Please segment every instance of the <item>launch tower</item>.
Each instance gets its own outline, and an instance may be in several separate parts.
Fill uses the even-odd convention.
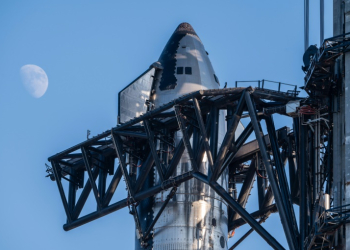
[[[203,44],[190,24],[184,22],[178,26],[166,45],[158,61],[152,64],[145,72],[119,92],[118,105],[118,125],[96,136],[49,157],[48,176],[56,182],[67,218],[63,228],[68,231],[123,208],[128,208],[135,221],[136,235],[135,249],[173,250],[198,249],[205,250],[234,249],[255,230],[273,249],[285,249],[261,224],[273,213],[279,214],[289,249],[350,249],[350,193],[349,189],[350,177],[349,162],[350,152],[350,117],[347,113],[349,84],[348,56],[350,35],[347,25],[347,15],[350,9],[350,2],[334,0],[334,38],[322,39],[320,47],[310,46],[305,38],[306,51],[304,57],[305,84],[303,88],[309,94],[307,98],[298,97],[297,86],[274,81],[275,88],[266,88],[268,80],[261,80],[247,84],[237,81],[234,88],[227,88],[220,85]],[[255,212],[249,214],[245,209],[255,179],[258,193],[258,206]],[[232,246],[228,246],[228,239],[236,229],[247,223],[252,228]],[[79,216],[91,191],[96,201],[96,211],[86,215]],[[275,114],[292,117],[293,123],[291,127],[275,128],[274,120]],[[127,189],[126,198],[111,204],[112,198],[122,178]],[[308,1],[305,0],[305,30],[308,35]],[[294,205],[299,206],[299,218],[295,217]],[[249,119],[244,128],[241,119]],[[107,174],[113,177],[107,184]],[[63,185],[68,185],[67,194]],[[77,196],[77,189],[83,190]]]

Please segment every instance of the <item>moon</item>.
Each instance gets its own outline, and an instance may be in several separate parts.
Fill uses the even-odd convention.
[[[21,78],[24,86],[31,96],[38,98],[42,97],[45,93],[48,87],[48,78],[44,70],[38,66],[29,64],[21,67],[20,72]]]

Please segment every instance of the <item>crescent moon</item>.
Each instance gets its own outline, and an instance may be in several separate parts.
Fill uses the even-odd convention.
[[[29,64],[21,67],[20,72],[23,84],[25,88],[29,93],[31,95],[36,98],[38,98],[42,97],[45,93],[48,87],[48,79],[47,75],[43,69],[36,65],[34,65]]]

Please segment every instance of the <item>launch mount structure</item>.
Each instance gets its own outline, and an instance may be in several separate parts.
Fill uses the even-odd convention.
[[[48,158],[51,165],[47,170],[49,177],[56,182],[67,218],[63,228],[68,231],[121,209],[128,207],[134,219],[137,233],[137,243],[143,249],[152,249],[154,228],[170,201],[175,199],[178,187],[192,179],[197,180],[198,185],[208,185],[228,206],[227,221],[228,231],[232,232],[246,223],[252,228],[231,247],[227,246],[227,238],[220,239],[221,249],[234,249],[255,230],[273,249],[285,249],[261,224],[273,213],[279,214],[289,249],[350,249],[347,237],[347,224],[350,220],[350,205],[340,202],[343,193],[339,189],[350,183],[341,183],[334,175],[339,175],[335,157],[338,152],[337,140],[343,140],[336,116],[344,112],[342,97],[345,91],[346,57],[350,47],[350,33],[344,33],[322,41],[321,46],[306,51],[304,58],[305,83],[303,88],[308,94],[308,98],[300,98],[296,86],[284,92],[280,88],[286,86],[278,82],[275,89],[266,88],[266,80],[254,82],[255,87],[240,87],[241,82],[236,82],[236,88],[211,89],[192,92],[164,104],[121,124]],[[144,207],[151,206],[155,196],[160,193],[167,194],[157,212],[148,216],[142,215],[146,220],[139,220]],[[248,213],[245,208],[256,177],[259,207],[254,213]],[[218,122],[220,110],[225,110],[227,130],[220,146],[218,142]],[[273,114],[292,116],[293,126],[275,129]],[[112,197],[123,178],[127,188],[127,198],[111,203]],[[80,215],[91,192],[96,202],[96,210],[86,215]],[[176,175],[176,169],[185,151],[188,155],[190,168]],[[251,119],[242,133],[235,139],[235,133],[241,119]],[[224,173],[228,178],[228,189],[217,181]],[[210,166],[205,173],[199,169],[205,156]],[[202,240],[202,225],[198,225],[196,240]],[[174,144],[174,133],[181,133],[182,138],[178,144]],[[299,218],[295,218],[294,205],[299,206]],[[153,64],[154,76],[161,69]],[[214,228],[218,222],[212,217],[210,223]],[[69,185],[67,195],[64,190],[64,181]],[[210,241],[207,249],[217,249]],[[107,174],[113,177],[107,184]],[[154,179],[155,174],[159,177],[156,183]],[[77,188],[82,190],[77,197]]]

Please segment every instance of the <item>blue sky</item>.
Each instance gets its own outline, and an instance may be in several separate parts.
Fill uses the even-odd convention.
[[[304,74],[301,69],[304,46],[303,37],[303,0],[293,1],[269,0],[229,1],[88,1],[20,1],[0,1],[0,128],[1,134],[0,155],[1,163],[0,186],[1,194],[0,219],[0,249],[53,249],[134,249],[134,222],[127,210],[119,211],[69,232],[62,231],[65,217],[56,184],[45,177],[45,164],[48,157],[84,140],[88,129],[95,135],[115,125],[117,117],[117,93],[158,59],[164,46],[179,23],[189,22],[202,40],[221,83],[228,82],[229,88],[237,80],[250,80],[267,79],[295,84],[302,86]],[[27,64],[35,64],[44,69],[49,79],[49,85],[46,94],[38,100],[29,95],[21,83],[20,68]],[[311,1],[310,44],[319,44],[318,21],[319,10],[316,1]],[[278,215],[273,215],[263,226],[286,246]],[[261,249],[271,249],[257,234],[253,233],[242,245],[242,249],[251,249],[257,246]],[[332,36],[332,10],[331,1],[326,1],[326,19],[325,37]],[[288,119],[277,119],[276,128],[290,124]],[[247,226],[238,229],[232,242],[247,231]],[[120,186],[115,199],[124,198],[127,192]],[[250,202],[247,211],[254,211],[256,207],[254,202]],[[89,199],[87,208],[94,209],[93,200]],[[252,198],[257,191],[253,189]]]

